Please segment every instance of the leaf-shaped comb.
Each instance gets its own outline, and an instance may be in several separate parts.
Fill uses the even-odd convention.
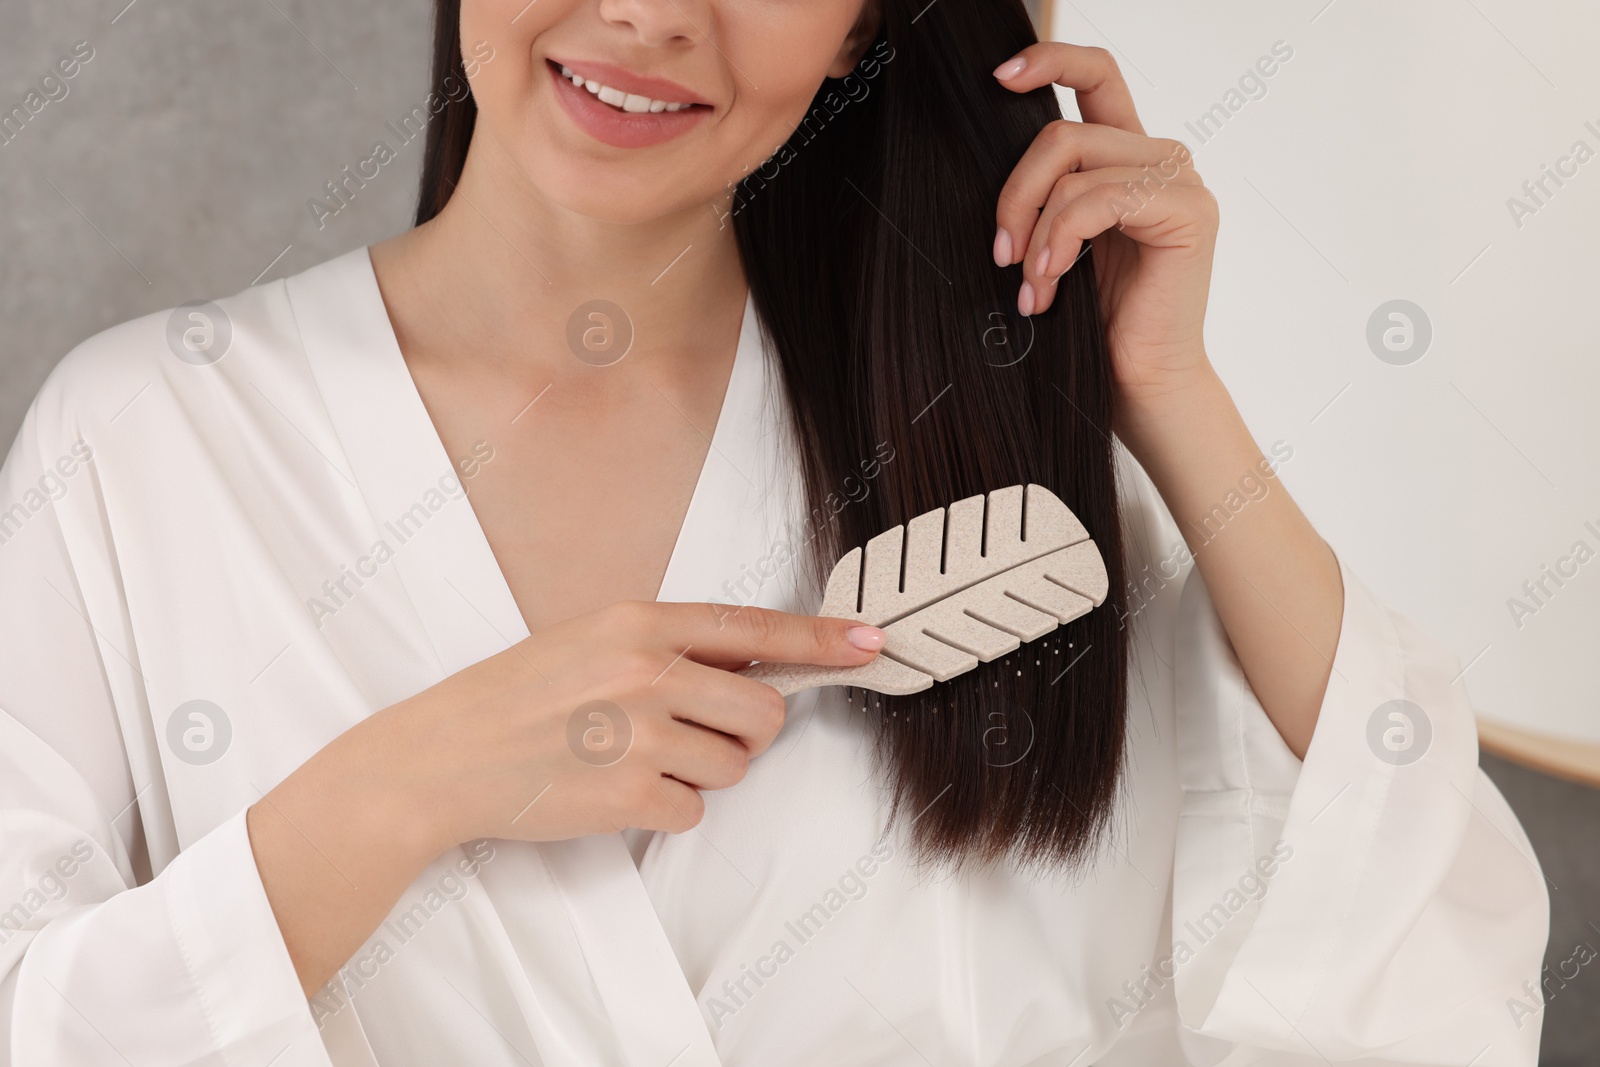
[[[1017,649],[1101,604],[1108,591],[1107,573],[1099,550],[1075,515],[1048,489],[1034,484],[1001,489],[974,497],[926,513],[875,537],[842,557],[830,575],[820,615],[851,619],[885,629],[888,639],[877,659],[861,667],[843,668],[801,664],[757,663],[741,672],[788,695],[821,685],[847,685],[898,696],[921,691]]]

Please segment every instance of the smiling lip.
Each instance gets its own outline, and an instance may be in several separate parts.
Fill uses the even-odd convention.
[[[682,135],[700,123],[712,111],[712,106],[696,94],[675,82],[635,74],[605,63],[565,60],[549,57],[547,64],[555,93],[563,109],[580,128],[599,141],[619,148],[638,148],[663,143]],[[562,64],[586,79],[592,79],[624,93],[693,105],[674,112],[625,112],[604,102],[585,88],[580,88],[559,71]]]
[[[598,61],[573,60],[555,56],[547,56],[548,61],[558,66],[565,66],[586,79],[592,79],[627,93],[669,101],[710,105],[708,101],[681,84],[665,79],[636,74],[621,67]]]

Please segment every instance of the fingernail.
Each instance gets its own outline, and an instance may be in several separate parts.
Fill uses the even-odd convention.
[[[1025,316],[1032,316],[1035,302],[1035,292],[1030,282],[1023,282],[1019,291],[1018,306],[1020,313]]]
[[[1009,233],[1003,228],[998,228],[994,245],[994,258],[997,266],[1004,267],[1010,265],[1012,258],[1012,242]]]
[[[1022,56],[1017,56],[998,67],[993,73],[995,77],[1003,80],[1013,78],[1026,67],[1026,58]]]
[[[1051,251],[1047,245],[1040,254],[1037,261],[1035,273],[1043,278],[1046,274]]]
[[[870,626],[858,626],[847,629],[845,636],[848,642],[859,649],[867,651],[878,651],[883,647],[886,640],[886,632],[879,628]]]

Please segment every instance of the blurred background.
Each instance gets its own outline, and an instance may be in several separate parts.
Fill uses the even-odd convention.
[[[1541,1022],[1545,1065],[1600,1064],[1600,966],[1577,965],[1600,950],[1600,438],[1592,412],[1600,386],[1600,63],[1600,6],[1575,0],[1531,6],[1506,0],[1301,0],[1194,5],[1171,0],[1037,0],[1029,3],[1043,34],[1112,50],[1128,79],[1148,133],[1182,139],[1222,206],[1207,346],[1263,446],[1282,439],[1294,449],[1279,475],[1349,566],[1381,597],[1454,648],[1482,724],[1483,764],[1522,818],[1549,884],[1553,912]],[[0,441],[9,442],[45,374],[76,343],[127,318],[295,273],[409,225],[423,143],[394,132],[428,93],[429,0],[2,0],[0,13]],[[342,205],[324,189],[382,141],[398,155]]]

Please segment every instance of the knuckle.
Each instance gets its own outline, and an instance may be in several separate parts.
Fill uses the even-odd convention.
[[[1068,148],[1074,143],[1077,137],[1078,125],[1066,119],[1054,119],[1046,125],[1040,135],[1054,148]]]
[[[826,654],[837,646],[842,640],[843,629],[837,621],[818,616],[811,616],[809,623],[809,638],[814,649],[819,653]]]
[[[715,768],[712,774],[712,779],[705,784],[714,789],[728,788],[741,782],[749,771],[749,753],[742,744],[735,741],[723,744],[715,759]]]
[[[1002,219],[1009,217],[1024,217],[1032,210],[1024,198],[1020,189],[1013,182],[1009,182],[1003,187],[998,199],[998,210]]]
[[[786,720],[787,710],[786,699],[773,687],[763,687],[765,692],[757,709],[763,740],[769,740],[781,730]]]
[[[750,741],[755,741],[759,745],[770,744],[784,726],[784,722],[789,716],[789,706],[777,689],[763,684],[760,692],[750,699],[749,714]]]
[[[683,792],[682,799],[672,802],[670,819],[677,833],[685,832],[699,825],[705,815],[705,802],[697,789],[689,788]]]
[[[737,615],[740,609],[736,606],[711,602],[707,602],[706,606],[710,613],[712,621],[718,631],[725,630],[728,619]]]
[[[1051,219],[1047,227],[1047,241],[1050,245],[1058,247],[1070,240],[1074,239],[1072,228],[1074,220],[1072,210],[1069,205]]]
[[[654,657],[641,648],[624,648],[616,651],[614,655],[614,676],[627,687],[632,688],[646,687],[652,682],[660,671],[662,665],[656,662]]]
[[[644,632],[649,612],[647,604],[637,601],[618,601],[606,606],[600,613],[603,622],[608,630],[615,633],[634,634]]]
[[[1089,177],[1089,172],[1075,170],[1061,174],[1053,184],[1050,195],[1047,199],[1047,207],[1059,207],[1068,203],[1082,190]]]
[[[748,637],[759,646],[765,646],[771,643],[779,636],[781,629],[778,615],[766,609],[748,608],[742,615]]]

